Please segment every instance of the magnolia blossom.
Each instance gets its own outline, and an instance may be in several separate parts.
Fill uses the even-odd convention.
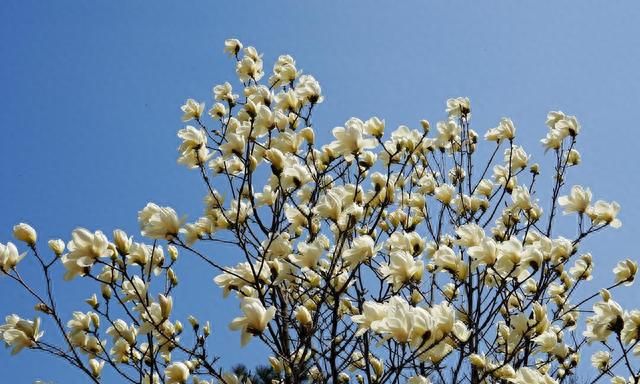
[[[406,383],[409,384],[431,384],[431,381],[427,378],[423,376],[417,375],[419,376],[413,376],[408,379]]]
[[[586,189],[581,186],[577,185],[571,188],[571,193],[567,196],[561,196],[557,199],[559,204],[564,207],[564,214],[568,214],[572,212],[576,212],[581,214],[587,211],[590,205],[592,196],[590,189],[586,188]]]
[[[534,383],[545,384],[557,384],[558,381],[549,376],[534,369],[526,367],[522,367],[516,371],[515,377],[509,381],[515,384],[530,384]]]
[[[35,230],[29,225],[24,223],[19,223],[13,227],[13,234],[16,239],[24,242],[31,246],[35,245],[37,238],[37,234]]]
[[[397,291],[405,284],[411,281],[420,282],[424,269],[424,263],[420,258],[415,259],[407,252],[398,250],[391,253],[389,264],[382,264],[379,270],[381,275],[386,279],[390,280],[394,290]]]
[[[450,272],[455,275],[464,271],[464,263],[460,256],[455,253],[450,247],[442,245],[438,249],[434,254],[433,259],[435,265],[442,269]]]
[[[364,150],[374,148],[378,145],[374,138],[366,138],[364,135],[364,123],[360,120],[356,118],[352,118],[347,121],[344,127],[335,127],[332,132],[336,140],[330,144],[330,148],[337,153],[342,155],[346,161],[351,161]]]
[[[611,356],[609,352],[605,351],[599,351],[594,353],[591,358],[591,362],[592,366],[600,371],[606,371],[609,366],[611,362]]]
[[[607,224],[614,228],[618,228],[622,226],[622,222],[616,217],[620,209],[619,204],[615,201],[610,203],[605,201],[599,200],[592,206],[587,210],[587,214],[596,225]]]
[[[200,119],[205,107],[205,103],[199,103],[193,99],[188,99],[184,105],[181,108],[183,112],[182,121],[185,122],[194,119]]]
[[[233,89],[231,83],[226,82],[221,85],[217,85],[213,88],[214,98],[219,101],[224,101],[232,105],[234,105],[239,95],[233,94]]]
[[[268,324],[274,317],[277,309],[273,306],[266,309],[259,299],[250,297],[244,297],[241,302],[241,309],[245,316],[235,318],[230,325],[230,329],[235,330],[241,330],[241,345],[244,346],[249,342],[252,336],[259,335],[264,331]]]
[[[244,55],[237,63],[236,68],[236,72],[240,81],[245,82],[250,80],[259,81],[264,74],[263,68],[262,55],[258,53],[254,47],[248,47],[244,49]]]
[[[92,233],[86,229],[82,228],[77,228],[72,233],[72,239],[67,245],[68,253],[62,256],[62,262],[66,270],[65,279],[68,280],[72,279],[79,275],[84,276],[97,260],[102,257],[108,257],[114,254],[114,250],[110,248],[109,243],[105,235],[100,231],[96,231]]]
[[[190,371],[186,364],[182,362],[174,362],[168,366],[165,370],[165,375],[167,380],[166,383],[169,384],[186,384],[187,381],[190,375]]]
[[[503,140],[511,140],[515,138],[515,134],[516,130],[514,125],[511,119],[506,118],[502,118],[498,126],[489,130],[485,135],[485,139],[489,141],[495,141],[499,142]]]
[[[352,321],[359,325],[356,335],[360,335],[364,334],[367,330],[371,329],[376,330],[380,323],[385,317],[387,312],[387,306],[384,304],[372,302],[365,302],[363,305],[363,310],[362,314],[352,316]]]
[[[450,118],[451,117],[458,118],[456,117],[466,116],[470,111],[470,101],[468,97],[460,97],[447,100],[447,106],[446,111]]]
[[[148,203],[143,210],[138,212],[138,219],[140,226],[142,235],[155,239],[171,239],[177,235],[180,229],[181,221],[177,216],[176,212],[171,207],[161,207],[153,203]]]
[[[238,54],[243,47],[242,43],[237,39],[233,38],[225,40],[224,45],[224,52],[228,53],[230,56],[234,56]]]
[[[209,151],[207,147],[207,139],[206,132],[202,129],[197,129],[192,126],[188,126],[178,132],[178,135],[183,141],[179,148],[181,155],[177,162],[191,168],[195,168],[204,163],[210,158]]]
[[[369,236],[365,235],[355,239],[351,247],[343,252],[342,256],[345,263],[350,266],[353,267],[359,263],[365,262],[374,256],[377,251],[379,247],[376,247],[374,239]]]
[[[474,260],[473,264],[474,268],[480,265],[492,265],[496,262],[498,255],[498,247],[496,242],[492,239],[488,238],[484,238],[480,244],[474,246],[469,248],[468,251],[469,254]]]
[[[26,252],[20,254],[14,244],[8,241],[6,245],[0,244],[0,268],[4,273],[8,273],[23,259],[26,254]]]
[[[517,145],[512,148],[506,148],[504,155],[504,161],[506,164],[510,164],[512,172],[513,171],[527,167],[530,157],[525,151],[523,147]]]
[[[447,205],[452,201],[455,190],[453,186],[449,184],[444,184],[435,188],[434,193],[435,197],[441,202],[446,205]]]
[[[584,335],[590,342],[595,341],[606,341],[609,336],[613,331],[620,332],[624,326],[623,311],[620,305],[616,301],[610,300],[596,303],[593,306],[594,315],[587,319],[587,326]]]
[[[48,241],[48,245],[51,250],[57,255],[60,255],[64,253],[65,248],[65,244],[63,240],[61,239],[52,239]]]
[[[635,276],[638,270],[638,264],[631,260],[627,259],[619,262],[613,270],[615,277],[615,283],[624,283],[628,286],[632,284],[635,278]]]
[[[5,319],[6,323],[0,326],[0,340],[3,340],[7,347],[12,347],[12,355],[16,354],[25,348],[32,348],[37,342],[43,335],[45,333],[39,330],[40,324],[40,319],[36,318],[32,321],[23,319],[14,314],[6,317]]]
[[[90,359],[89,362],[89,366],[91,373],[93,377],[98,378],[100,377],[105,364],[104,360],[99,361],[95,359]]]

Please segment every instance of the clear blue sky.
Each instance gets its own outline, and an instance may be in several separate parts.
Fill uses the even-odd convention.
[[[405,124],[415,127],[422,117],[434,121],[444,118],[444,101],[451,96],[468,96],[472,99],[474,129],[483,133],[505,115],[515,120],[521,141],[539,160],[543,152],[537,141],[546,133],[544,122],[547,111],[558,109],[577,115],[584,128],[578,144],[585,163],[570,175],[570,181],[591,185],[596,198],[615,199],[622,205],[622,229],[606,231],[585,247],[595,255],[597,282],[610,283],[614,261],[625,256],[638,259],[636,222],[640,220],[637,117],[640,106],[640,3],[633,1],[493,1],[310,2],[198,1],[47,1],[5,0],[0,3],[0,242],[11,241],[11,225],[24,220],[37,228],[41,238],[68,237],[76,225],[110,232],[118,226],[139,237],[136,214],[149,200],[172,207],[194,219],[201,211],[204,192],[196,174],[176,164],[177,130],[182,127],[179,107],[188,96],[210,103],[212,86],[234,78],[232,64],[222,53],[223,39],[234,36],[264,52],[265,68],[269,72],[275,57],[289,52],[305,72],[314,74],[323,87],[325,101],[314,116],[322,137],[351,116],[385,118],[389,127]],[[186,316],[187,309],[198,303],[196,314],[214,319],[214,350],[220,353],[226,366],[242,361],[251,365],[263,352],[255,341],[241,351],[238,334],[227,332],[227,324],[238,312],[235,299],[224,301],[211,280],[215,274],[183,256],[181,293],[176,299],[176,312]],[[57,383],[79,383],[85,381],[64,364],[27,351],[12,359],[8,351],[0,349],[0,382],[29,383],[38,378]],[[23,300],[6,280],[0,279],[0,315],[15,311],[30,317],[34,302]],[[58,286],[64,309],[70,312],[78,298],[85,298],[81,284]],[[621,301],[637,307],[640,301],[628,291]],[[214,256],[235,265],[232,253]]]

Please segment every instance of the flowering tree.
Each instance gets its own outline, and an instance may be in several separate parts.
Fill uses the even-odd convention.
[[[352,118],[332,131],[333,141],[318,145],[311,112],[323,101],[320,85],[312,75],[301,75],[292,56],[280,56],[265,83],[261,53],[230,38],[224,48],[235,61],[242,97],[227,83],[213,87],[215,103],[208,113],[215,123],[205,122],[205,104],[189,99],[183,107],[183,122],[193,122],[180,130],[179,163],[199,173],[206,190],[203,216],[187,224],[171,208],[149,203],[138,215],[142,235],[150,241],[138,242],[121,230],[115,230],[110,240],[103,232],[77,228],[69,241],[50,240],[51,257],[38,248],[36,230],[25,224],[16,225],[14,234],[27,252],[21,253],[13,243],[0,244],[0,266],[5,279],[22,286],[41,314],[30,321],[13,313],[0,328],[0,337],[15,354],[26,348],[51,354],[84,372],[90,382],[100,383],[104,367],[131,383],[239,383],[244,379],[221,369],[208,340],[211,324],[189,317],[187,329],[172,313],[172,293],[179,285],[174,269],[179,253],[193,254],[218,273],[214,283],[240,303],[238,317],[228,326],[239,333],[240,344],[263,343],[271,352],[268,361],[278,382],[455,383],[563,383],[575,374],[584,343],[598,343],[602,349],[591,356],[594,382],[610,377],[612,383],[639,383],[640,310],[624,310],[612,297],[613,290],[632,284],[638,265],[629,259],[618,263],[610,286],[586,295],[582,283],[592,278],[593,256],[578,251],[581,241],[599,231],[620,226],[617,202],[593,201],[590,188],[567,185],[567,172],[581,161],[575,146],[581,129],[576,117],[550,111],[543,146],[554,157],[555,166],[544,178],[523,147],[516,144],[516,127],[507,117],[484,135],[490,158],[484,162],[478,155],[482,139],[471,127],[471,108],[468,98],[448,99],[445,119],[434,126],[422,119],[419,130],[401,126],[386,135],[385,120]],[[86,301],[88,312],[59,313],[51,286],[64,270],[64,280],[82,278],[94,283],[96,292]],[[19,273],[19,263],[30,260],[41,268],[45,290],[39,291]],[[554,232],[559,212],[576,216],[576,227],[563,236]],[[536,199],[538,189],[550,188],[551,200],[543,204]],[[236,261],[219,256],[221,246],[235,251]],[[60,334],[58,344],[41,329]]]

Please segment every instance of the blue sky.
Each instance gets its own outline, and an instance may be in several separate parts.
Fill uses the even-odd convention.
[[[195,1],[112,2],[4,0],[0,5],[0,132],[0,181],[0,242],[11,241],[11,227],[20,220],[33,224],[42,239],[61,237],[67,239],[76,225],[109,232],[119,227],[138,237],[137,212],[149,201],[171,206],[193,219],[200,213],[204,192],[196,174],[176,164],[177,130],[182,127],[179,107],[188,96],[211,103],[211,86],[234,79],[233,66],[222,52],[224,38],[235,37],[263,52],[267,71],[279,54],[291,53],[305,73],[312,73],[321,83],[326,100],[313,116],[321,137],[328,138],[331,129],[352,116],[385,118],[389,128],[403,123],[415,128],[422,117],[434,121],[444,118],[444,104],[448,97],[469,96],[473,106],[473,127],[482,134],[505,116],[511,117],[518,128],[520,142],[540,161],[543,152],[537,141],[546,133],[544,122],[547,111],[559,109],[578,116],[584,129],[577,146],[583,155],[583,165],[573,171],[570,181],[591,186],[596,198],[615,199],[622,205],[623,228],[604,232],[583,247],[594,254],[597,284],[611,282],[611,268],[620,257],[637,258],[635,224],[640,218],[636,115],[640,108],[640,23],[640,3],[629,1],[602,2],[594,1],[483,2],[471,1],[337,2],[217,2]],[[253,343],[241,351],[238,336],[226,330],[229,320],[239,313],[235,299],[224,300],[211,280],[215,274],[184,255],[181,270],[183,295],[176,300],[177,312],[186,316],[197,303],[195,314],[214,319],[214,341],[224,364],[254,361],[264,352]],[[0,371],[4,380],[27,384],[38,378],[59,383],[84,382],[78,375],[62,363],[28,352],[11,359],[6,350],[0,350]],[[15,311],[30,317],[32,304],[0,278],[0,315]],[[75,284],[58,286],[62,307],[70,313],[78,299],[88,296]],[[640,304],[629,290],[619,298],[627,305]],[[225,250],[215,257],[236,264],[232,252]]]

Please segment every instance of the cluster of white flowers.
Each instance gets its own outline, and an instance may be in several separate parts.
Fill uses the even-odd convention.
[[[555,155],[549,208],[538,200],[542,171],[531,154],[516,142],[516,126],[510,118],[503,118],[483,136],[495,149],[486,164],[477,159],[483,137],[471,128],[471,104],[468,98],[448,99],[445,119],[432,126],[427,120],[389,130],[381,117],[351,118],[333,130],[327,144],[316,143],[329,135],[313,128],[312,111],[325,99],[317,79],[303,72],[289,54],[278,57],[265,85],[263,54],[230,38],[223,49],[235,62],[235,71],[242,88],[236,93],[230,83],[213,86],[213,103],[208,113],[216,127],[207,126],[206,103],[189,98],[182,107],[182,121],[192,123],[179,130],[179,163],[199,173],[207,191],[202,215],[187,223],[171,208],[150,203],[137,214],[142,235],[153,243],[138,242],[122,230],[115,230],[111,241],[101,232],[77,228],[66,246],[61,239],[48,241],[55,257],[49,262],[36,253],[36,231],[24,223],[16,226],[13,234],[33,251],[49,283],[51,267],[60,259],[69,280],[80,276],[99,284],[99,291],[87,300],[90,312],[74,311],[65,331],[66,346],[58,347],[40,342],[39,320],[29,322],[12,315],[0,329],[0,338],[16,351],[33,347],[67,357],[97,382],[104,367],[114,366],[123,378],[144,383],[245,383],[246,378],[218,369],[207,342],[212,326],[189,316],[193,338],[182,337],[183,323],[173,318],[173,292],[179,281],[174,268],[180,249],[194,255],[216,271],[214,282],[227,298],[232,292],[239,302],[241,314],[228,325],[239,333],[242,346],[254,340],[265,343],[273,354],[267,359],[277,382],[386,383],[427,384],[434,380],[457,382],[559,383],[576,374],[582,344],[597,342],[613,347],[594,353],[590,360],[598,375],[622,384],[621,374],[637,381],[640,373],[628,359],[640,353],[640,310],[626,310],[611,298],[610,291],[634,283],[638,263],[628,258],[614,268],[612,285],[595,295],[583,295],[598,257],[580,250],[582,240],[607,227],[621,227],[617,202],[593,201],[591,189],[578,185],[564,189],[568,171],[583,160],[574,146],[582,128],[575,117],[551,111],[546,119],[549,130],[541,144]],[[13,243],[0,244],[1,272],[27,287],[15,268],[23,258]],[[52,297],[31,292],[37,308],[55,323],[63,324]],[[576,232],[553,233],[559,209],[576,216]],[[593,311],[579,328],[580,315],[593,303]]]

